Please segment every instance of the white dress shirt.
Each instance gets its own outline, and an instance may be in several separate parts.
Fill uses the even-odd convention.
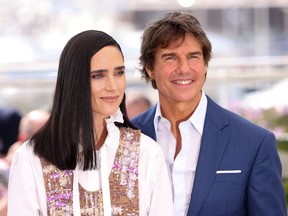
[[[180,216],[185,216],[188,211],[193,185],[197,163],[200,149],[203,130],[207,106],[207,96],[202,92],[201,100],[192,116],[186,121],[181,122],[179,125],[179,129],[181,134],[182,144],[181,150],[174,161],[174,157],[176,148],[176,141],[170,130],[170,122],[162,116],[160,108],[161,105],[157,104],[157,106],[154,120],[154,124],[156,132],[156,138],[163,150],[164,155],[168,168],[172,185],[175,215]]]
[[[10,174],[8,193],[8,216],[24,215],[31,216],[47,215],[47,198],[44,183],[42,168],[40,160],[34,153],[32,147],[25,142],[22,146],[18,148],[13,157]],[[138,179],[139,185],[139,204],[140,216],[174,216],[171,189],[165,162],[162,151],[158,144],[148,136],[141,134],[140,142],[139,165],[138,169],[139,173]],[[114,125],[114,121],[123,122],[122,114],[119,110],[115,115],[111,116],[107,121],[108,136],[105,141],[107,152],[107,167],[111,170],[119,143],[120,132],[118,127]],[[77,167],[74,171],[74,180],[80,183],[82,187],[88,191],[93,191],[98,190],[101,186],[99,183],[99,169],[84,171]],[[78,184],[74,182],[73,198],[73,210],[75,216],[80,216]]]

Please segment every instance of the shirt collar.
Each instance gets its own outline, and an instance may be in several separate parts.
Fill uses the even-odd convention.
[[[202,93],[200,101],[194,112],[190,118],[188,119],[200,134],[202,135],[203,131],[206,113],[207,107],[207,98],[204,92],[202,90]],[[158,102],[156,106],[156,110],[154,120],[154,125],[156,129],[158,124],[160,122],[161,118],[165,118],[162,115],[160,107],[160,102]]]
[[[115,123],[113,122],[118,122],[122,123],[124,122],[122,113],[119,107],[116,112],[107,118],[106,117],[106,122],[107,126],[113,125]]]
[[[202,90],[202,95],[199,103],[191,117],[189,119],[196,129],[202,136],[203,132],[203,131],[205,119],[207,107],[207,98],[204,92]]]
[[[118,108],[118,110],[112,115],[106,119],[106,125],[108,133],[106,138],[104,144],[105,145],[115,148],[117,148],[119,143],[119,139],[120,133],[119,129],[115,124],[114,122],[118,122],[122,123],[124,122],[122,113],[120,110],[120,108]]]

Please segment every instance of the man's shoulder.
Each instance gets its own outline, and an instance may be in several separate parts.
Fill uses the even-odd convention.
[[[215,102],[211,99],[208,100],[207,110],[207,114],[208,118],[212,119],[217,122],[223,122],[227,123],[234,128],[234,127],[238,128],[236,129],[245,128],[245,131],[252,131],[267,132],[267,129],[264,128],[256,124],[250,120],[239,114],[229,110],[229,109],[223,107]]]
[[[153,122],[155,114],[156,109],[156,105],[151,107],[150,108],[143,112],[131,119],[131,121],[135,126],[141,124],[145,122],[151,122],[149,121]]]

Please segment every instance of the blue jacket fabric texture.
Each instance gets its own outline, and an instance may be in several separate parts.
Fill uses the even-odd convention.
[[[188,212],[187,216],[277,216],[287,216],[287,211],[285,201],[285,194],[282,183],[281,175],[282,169],[280,159],[278,154],[275,136],[270,132],[227,110],[215,103],[212,99],[207,96],[208,102],[199,156],[193,188]],[[157,141],[154,127],[155,105],[148,110],[132,119],[132,123],[137,127],[145,134]],[[220,171],[241,170],[241,173],[231,173],[215,174]]]

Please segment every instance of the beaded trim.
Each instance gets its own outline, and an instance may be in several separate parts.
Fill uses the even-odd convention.
[[[73,215],[73,172],[72,170],[60,170],[54,166],[47,162],[43,160],[41,160],[43,175],[44,173],[44,179],[47,196],[47,207],[48,215],[54,216],[65,215]]]
[[[140,147],[140,137],[141,133],[139,130],[135,130],[127,128],[120,128],[120,142],[119,147],[117,152],[109,179],[110,181],[110,188],[112,208],[112,214],[115,215],[131,215],[129,216],[139,215],[139,203],[138,180],[138,166]]]
[[[102,190],[100,190],[93,192],[87,191],[79,184],[78,183],[79,189],[79,198],[80,202],[81,214],[83,216],[91,216],[89,215],[98,216],[103,216],[104,214],[103,209],[103,205]]]

